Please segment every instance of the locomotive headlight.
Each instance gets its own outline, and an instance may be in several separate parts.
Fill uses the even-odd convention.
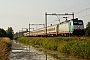
[[[80,29],[80,26],[77,26],[78,29]]]
[[[79,25],[78,28],[80,27]]]

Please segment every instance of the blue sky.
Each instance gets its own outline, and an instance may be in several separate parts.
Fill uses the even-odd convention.
[[[70,13],[74,12],[75,14],[75,18],[78,18],[83,20],[84,21],[84,25],[86,25],[88,21],[89,23],[90,21],[90,0],[1,0],[0,3],[0,28],[8,29],[6,28],[11,27],[13,27],[14,31],[17,32],[23,28],[28,28],[28,25],[29,23],[34,24],[32,23],[36,24],[41,23],[45,23],[45,12],[50,13]],[[48,25],[53,24],[59,23],[59,22],[55,20],[58,20],[57,16],[48,16]],[[60,21],[64,21],[66,19],[61,18],[64,16],[60,16]],[[70,18],[71,20],[72,16],[67,16],[69,20]],[[36,26],[31,26],[34,27]],[[39,29],[39,26],[38,27]]]

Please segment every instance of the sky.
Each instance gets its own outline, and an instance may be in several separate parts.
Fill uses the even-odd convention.
[[[73,11],[75,15],[74,14],[75,18],[82,19],[84,21],[84,25],[86,28],[86,25],[89,21],[90,23],[90,0],[0,0],[0,28],[2,28],[6,30],[8,27],[12,27],[15,33],[16,32],[20,32],[18,31],[23,29],[21,28],[27,28],[29,27],[29,23],[32,24],[45,24],[45,12],[49,13],[50,14],[54,13],[61,14],[66,14],[64,13],[72,14]],[[67,17],[65,16],[47,16],[47,21],[48,25],[52,24],[56,24],[59,23],[58,18],[60,19],[60,23],[61,22],[66,20],[62,17]],[[72,19],[72,16],[68,16],[67,15],[68,19]],[[35,27],[37,27],[35,26],[31,26],[32,28]],[[39,29],[40,26],[37,26]]]

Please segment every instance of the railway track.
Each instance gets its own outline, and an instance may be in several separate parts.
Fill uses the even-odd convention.
[[[46,38],[76,38],[80,39],[89,40],[90,38],[89,36],[71,36],[67,37],[55,36],[29,36],[31,37],[35,37]]]

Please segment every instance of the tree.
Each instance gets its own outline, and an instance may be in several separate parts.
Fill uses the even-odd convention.
[[[86,24],[85,34],[86,36],[90,36],[90,22],[88,22],[87,26]]]
[[[14,34],[12,27],[8,27],[7,31],[6,29],[7,35],[12,41]]]
[[[0,37],[7,37],[7,34],[5,30],[1,28],[0,29]]]

